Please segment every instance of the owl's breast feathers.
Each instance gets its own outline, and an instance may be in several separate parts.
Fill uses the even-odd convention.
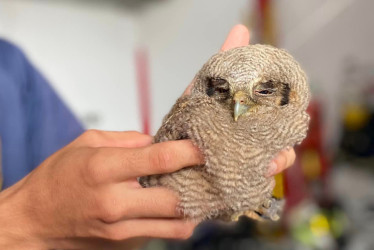
[[[155,137],[155,142],[159,142],[168,140],[191,139],[196,146],[200,148],[204,155],[206,160],[206,164],[203,171],[214,179],[219,179],[220,182],[210,181],[212,185],[217,185],[221,188],[227,185],[247,193],[249,186],[257,185],[265,180],[262,176],[264,176],[266,168],[263,167],[264,159],[269,160],[278,149],[271,149],[271,137],[277,136],[271,134],[257,119],[247,122],[244,120],[237,122],[234,121],[233,114],[211,99],[203,95],[197,96],[189,96],[180,98],[176,103],[169,114],[165,118],[162,126]],[[251,182],[245,183],[241,183],[246,179],[251,179]],[[230,193],[228,188],[222,191]],[[259,177],[254,180],[255,176]]]

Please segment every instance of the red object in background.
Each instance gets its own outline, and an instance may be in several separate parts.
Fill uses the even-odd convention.
[[[258,38],[256,39],[261,43],[275,45],[277,44],[276,29],[276,24],[274,16],[274,8],[275,8],[273,0],[258,0],[257,3],[257,8],[254,10],[258,13],[254,14],[259,17],[257,19],[255,22],[255,26],[257,27],[253,27],[256,29]]]
[[[267,14],[268,13],[267,8],[269,8],[269,0],[258,0],[258,5],[260,18],[258,19],[258,23],[259,37],[260,35],[259,40],[264,41],[265,26],[267,26],[264,24],[268,21],[269,17]]]
[[[151,121],[150,104],[151,103],[150,96],[150,86],[149,67],[148,54],[146,48],[138,48],[135,53],[135,59],[136,71],[138,90],[138,97],[142,126],[142,132],[146,134],[150,134],[150,125]]]
[[[307,111],[311,118],[308,133],[308,135],[301,145],[295,148],[297,157],[295,163],[295,165],[286,171],[286,183],[285,187],[287,200],[287,209],[294,206],[304,199],[315,195],[311,190],[313,183],[311,182],[320,181],[322,185],[321,189],[324,193],[318,194],[325,197],[311,197],[318,199],[325,198],[327,194],[326,191],[327,186],[325,182],[328,171],[328,162],[327,157],[323,149],[322,126],[322,110],[320,104],[317,100],[312,100]]]

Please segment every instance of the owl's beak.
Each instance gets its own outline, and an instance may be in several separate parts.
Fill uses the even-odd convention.
[[[249,107],[247,105],[243,104],[242,104],[239,102],[235,102],[234,111],[234,120],[237,121],[239,116],[240,116],[245,113],[246,113]]]
[[[249,108],[248,104],[247,106],[248,99],[247,95],[242,91],[237,91],[239,92],[236,92],[233,99],[234,101],[234,120],[237,121],[239,117],[247,112]]]

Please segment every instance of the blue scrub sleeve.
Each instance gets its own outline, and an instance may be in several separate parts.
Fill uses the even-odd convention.
[[[47,81],[29,61],[19,48],[8,42],[0,39],[0,134],[2,149],[3,188],[9,187],[21,179],[31,171],[50,155],[70,142],[83,132],[83,128],[80,123],[55,92]]]

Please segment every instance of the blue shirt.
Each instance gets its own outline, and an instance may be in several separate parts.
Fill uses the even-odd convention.
[[[53,153],[70,142],[84,131],[82,126],[57,95],[48,83],[46,79],[41,75],[18,48],[10,43],[0,39],[0,135],[2,146],[2,150],[3,188],[9,187],[18,181],[30,172],[46,158]]]

